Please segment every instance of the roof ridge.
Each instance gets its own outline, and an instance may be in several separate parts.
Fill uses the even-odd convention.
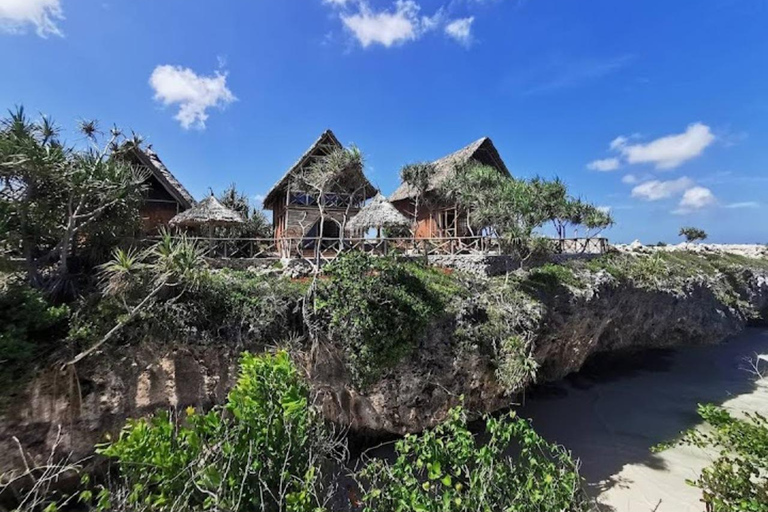
[[[326,129],[304,152],[299,158],[270,189],[265,196],[263,203],[265,206],[271,202],[272,197],[276,191],[280,188],[289,176],[302,164],[319,145],[323,139],[330,137],[332,143],[339,147],[343,147],[331,129]]]

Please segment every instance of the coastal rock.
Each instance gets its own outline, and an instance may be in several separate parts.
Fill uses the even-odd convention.
[[[223,401],[236,376],[239,354],[244,350],[260,351],[265,347],[222,343],[203,345],[189,341],[170,346],[147,343],[112,347],[86,360],[74,370],[49,369],[36,376],[0,417],[0,473],[22,464],[14,435],[32,458],[41,460],[49,454],[61,426],[60,453],[71,453],[75,459],[90,455],[95,444],[104,441],[106,433],[116,434],[127,418],[145,415],[159,409],[207,408]],[[724,297],[709,276],[694,276],[673,287],[639,287],[617,279],[603,269],[579,273],[580,287],[561,286],[545,293],[546,312],[535,335],[535,358],[539,365],[538,381],[554,380],[579,370],[591,356],[607,352],[718,343],[768,314],[768,270],[745,267],[733,276],[741,283],[739,297]],[[306,367],[315,401],[328,418],[362,435],[385,436],[421,431],[440,422],[451,408],[462,401],[474,417],[512,405],[516,399],[496,378],[496,366],[491,355],[475,347],[459,347],[455,337],[458,319],[448,314],[435,323],[411,355],[362,392],[350,385],[343,365],[332,347]],[[477,308],[476,297],[461,299],[468,313]]]

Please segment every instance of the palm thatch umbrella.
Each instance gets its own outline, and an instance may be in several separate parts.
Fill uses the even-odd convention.
[[[245,222],[239,213],[223,205],[211,194],[211,195],[191,208],[180,213],[175,216],[169,221],[169,225],[173,227],[183,227],[188,228],[207,227],[209,236],[209,249],[212,256],[214,250],[213,243],[213,231],[215,227],[226,227],[240,225]]]
[[[381,228],[409,227],[411,223],[403,214],[401,214],[382,194],[378,193],[369,204],[365,206],[352,218],[348,224],[348,229],[353,230],[367,231],[369,229],[376,228],[377,232],[377,238],[379,238],[381,233]]]
[[[173,217],[169,223],[172,227],[198,227],[205,226],[211,229],[215,227],[224,227],[243,224],[245,221],[239,214],[223,205],[212,195],[211,195],[191,208],[180,213]]]

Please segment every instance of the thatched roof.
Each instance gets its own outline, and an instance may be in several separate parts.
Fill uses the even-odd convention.
[[[372,228],[407,227],[412,223],[402,214],[382,195],[378,193],[369,204],[363,207],[350,221],[347,226],[351,230],[366,230]]]
[[[307,149],[294,165],[290,167],[280,179],[266,194],[263,204],[265,209],[271,209],[272,202],[276,199],[279,194],[284,191],[294,176],[301,170],[311,165],[319,159],[327,155],[334,150],[343,147],[332,131],[328,129]],[[375,189],[369,182],[366,188],[366,193],[370,193],[367,198],[372,196]]]
[[[432,162],[436,169],[433,179],[428,190],[433,190],[451,176],[458,169],[472,161],[491,166],[508,175],[510,173],[490,138],[484,137],[457,151]],[[413,197],[416,193],[407,184],[402,183],[394,193],[388,199],[393,202]]]
[[[149,147],[144,149],[134,146],[132,146],[130,153],[139,164],[148,169],[163,187],[179,204],[182,210],[190,208],[196,203],[195,199],[167,168],[156,153]]]
[[[228,226],[241,224],[245,222],[239,214],[223,205],[212,195],[211,195],[191,208],[178,214],[171,219],[169,223],[173,227],[222,226]]]

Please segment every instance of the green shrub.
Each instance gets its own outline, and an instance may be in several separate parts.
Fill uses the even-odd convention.
[[[190,408],[180,422],[166,414],[156,414],[151,419],[130,420],[116,440],[100,447],[97,451],[116,462],[122,485],[103,490],[98,494],[99,510],[139,509],[150,511],[190,510],[269,511],[283,510],[293,512],[317,510],[320,505],[321,460],[325,459],[332,444],[320,420],[308,404],[309,390],[286,352],[279,352],[275,355],[243,354],[238,382],[228,396],[226,405],[202,415]],[[86,491],[86,499],[93,496],[92,491]]]
[[[757,413],[747,414],[745,418],[736,418],[723,408],[709,404],[699,406],[698,413],[708,426],[707,430],[690,430],[685,432],[678,444],[716,450],[717,455],[713,462],[705,468],[697,479],[688,481],[689,485],[697,487],[702,490],[702,500],[706,505],[708,512],[764,512],[768,503],[768,419]],[[656,446],[655,451],[663,450],[670,445]]]
[[[57,306],[50,303],[40,291],[20,282],[12,281],[0,287],[0,388],[5,389],[16,384],[29,375],[32,363],[56,347],[56,343],[64,337],[69,310],[68,306],[64,305]]]
[[[460,407],[451,410],[446,422],[420,435],[409,435],[395,444],[396,458],[392,463],[382,459],[370,460],[358,475],[365,490],[363,500],[365,512],[417,511],[422,512],[487,512],[498,511],[521,512],[556,512],[589,510],[578,471],[578,465],[564,448],[549,443],[536,433],[528,422],[511,413],[498,419],[486,418],[486,443],[480,443],[468,428],[465,412]]]
[[[529,384],[535,381],[539,365],[534,357],[534,341],[539,330],[545,309],[542,302],[531,296],[528,283],[515,278],[509,279],[505,278],[491,281],[490,287],[466,303],[469,307],[457,316],[457,324],[454,333],[460,351],[473,350],[477,349],[491,358],[496,367],[495,376],[508,392],[513,393],[519,391]]]
[[[443,310],[444,305],[439,288],[445,289],[445,283],[435,279],[435,270],[428,271],[411,264],[406,265],[389,258],[376,258],[357,252],[350,252],[338,258],[324,269],[327,279],[322,280],[318,293],[317,312],[330,338],[341,345],[347,360],[347,365],[354,383],[361,386],[371,383],[386,369],[395,365],[415,347],[431,319]],[[425,275],[430,275],[432,283],[428,284]]]
[[[567,286],[580,289],[582,285],[571,268],[563,265],[552,263],[548,263],[532,269],[528,275],[526,284],[535,288],[553,292],[562,287]]]

